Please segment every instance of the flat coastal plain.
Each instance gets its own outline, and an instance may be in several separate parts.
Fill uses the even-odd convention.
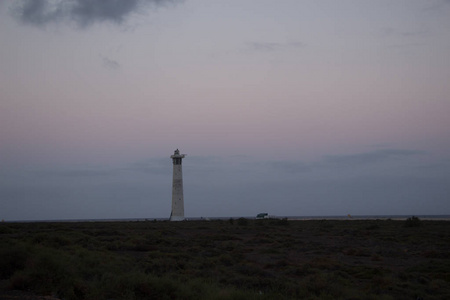
[[[285,219],[254,220],[241,218],[225,220],[171,222],[161,221],[109,222],[66,222],[0,223],[0,299],[450,299],[450,222],[411,218],[404,220],[313,220],[294,221]]]

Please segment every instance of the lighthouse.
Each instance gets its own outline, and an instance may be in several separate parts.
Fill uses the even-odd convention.
[[[172,209],[170,217],[170,221],[180,221],[184,220],[184,206],[183,189],[182,166],[182,160],[185,156],[185,154],[180,154],[180,151],[177,149],[171,157],[173,161],[173,173],[172,196]]]

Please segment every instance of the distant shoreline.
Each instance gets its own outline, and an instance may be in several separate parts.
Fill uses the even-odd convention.
[[[436,221],[450,221],[450,215],[377,215],[333,216],[275,216],[273,215],[268,217],[271,219],[286,219],[290,221],[326,220],[386,220],[403,221],[413,216],[420,218],[421,220]],[[82,222],[130,222],[169,221],[169,218],[120,218],[116,219],[68,219],[34,220],[2,220],[2,223],[59,223]],[[255,219],[257,216],[233,216],[231,217],[186,217],[186,221],[205,221],[224,220],[244,218],[247,219]]]

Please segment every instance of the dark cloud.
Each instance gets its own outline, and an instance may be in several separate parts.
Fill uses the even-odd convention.
[[[42,170],[37,172],[38,176],[63,177],[98,177],[116,175],[118,174],[118,170],[107,169],[93,168],[80,168],[79,169],[75,169],[53,170]]]
[[[25,23],[35,25],[42,26],[50,23],[62,21],[73,21],[79,26],[84,27],[95,23],[102,22],[122,23],[133,13],[138,13],[150,6],[154,6],[158,7],[170,3],[178,2],[178,0],[61,0],[57,1],[47,0],[18,0],[15,4],[14,10],[18,18]]]
[[[424,154],[425,153],[421,151],[400,149],[383,149],[370,152],[361,153],[346,155],[335,155],[325,156],[324,161],[325,164],[329,164],[341,166],[350,166],[368,164],[376,163],[380,162],[385,161],[392,158],[399,158],[408,156]]]
[[[102,61],[103,65],[104,66],[109,69],[115,70],[120,68],[120,64],[116,61],[108,58],[106,57],[102,57]]]
[[[125,169],[126,171],[135,172],[151,175],[160,175],[169,176],[172,170],[171,168],[172,164],[169,158],[156,158],[154,159],[150,159],[129,164]]]
[[[296,161],[271,161],[273,162],[268,162],[267,165],[271,171],[273,171],[291,174],[303,173],[312,171],[312,168],[308,165],[302,162]]]
[[[186,215],[190,217],[221,217],[254,216],[259,212],[266,211],[273,215],[283,216],[354,215],[438,214],[449,210],[448,196],[450,192],[450,161],[438,161],[422,168],[412,166],[405,175],[394,172],[355,172],[355,176],[347,176],[343,170],[352,170],[346,166],[368,166],[399,161],[402,168],[410,162],[401,158],[415,158],[425,152],[401,149],[380,149],[382,150],[346,155],[333,155],[326,158],[321,167],[297,160],[263,160],[250,156],[234,157],[188,156],[183,163],[184,190]],[[168,156],[151,158],[121,166],[73,166],[58,170],[13,171],[0,168],[0,181],[1,217],[5,220],[135,218],[166,218],[170,215],[172,172],[172,162]]]
[[[24,0],[17,3],[17,13],[20,18],[23,22],[28,23],[40,25],[47,23],[56,21],[63,17],[65,13],[63,7],[62,3],[58,4],[54,4],[49,1],[45,0]]]
[[[120,23],[123,22],[124,18],[132,12],[139,9],[140,1],[136,0],[129,0],[125,1],[121,0],[111,0],[107,1],[103,0],[77,0],[75,5],[71,8],[71,16],[80,24],[84,25],[91,24],[96,22],[109,21]]]

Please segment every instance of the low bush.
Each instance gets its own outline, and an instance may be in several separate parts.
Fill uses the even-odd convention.
[[[418,217],[414,216],[407,218],[404,225],[406,226],[404,227],[418,227],[422,226],[422,222]]]
[[[290,224],[287,218],[283,218],[278,220],[277,219],[276,225],[283,226],[288,226]]]
[[[240,218],[237,220],[237,224],[241,226],[247,226],[249,222],[248,219],[244,218],[240,217],[242,218]]]
[[[25,268],[25,266],[28,256],[28,251],[24,246],[20,245],[0,245],[0,279],[7,279],[16,272],[21,270]]]
[[[10,288],[24,290],[32,290],[36,291],[40,294],[50,295],[57,294],[60,296],[66,295],[66,287],[70,285],[71,277],[72,279],[71,269],[65,256],[53,250],[45,249],[33,249],[32,253],[28,258],[26,262],[26,267],[19,271],[16,271],[12,276],[10,282]]]
[[[6,288],[22,290],[39,295],[52,295],[61,299],[232,299],[413,299],[418,295],[427,299],[450,299],[450,251],[450,222],[428,221],[418,230],[408,230],[402,227],[405,222],[393,221],[336,221],[332,220],[292,221],[271,219],[255,220],[241,218],[230,221],[151,222],[21,223],[7,224],[9,228],[0,234],[0,300]]]

